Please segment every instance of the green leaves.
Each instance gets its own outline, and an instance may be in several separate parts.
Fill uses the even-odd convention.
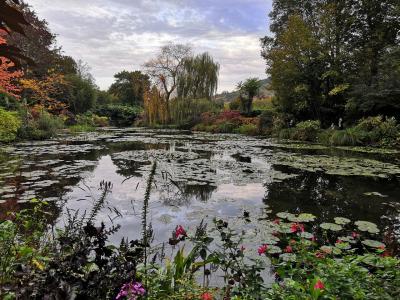
[[[343,227],[337,224],[333,223],[324,223],[320,224],[320,227],[325,230],[338,231],[342,230],[343,228]]]
[[[355,224],[358,228],[360,231],[369,232],[369,233],[374,234],[379,233],[379,229],[378,229],[377,225],[371,222],[365,221],[356,221]]]

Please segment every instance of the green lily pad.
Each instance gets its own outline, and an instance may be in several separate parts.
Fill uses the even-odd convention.
[[[325,230],[338,231],[342,230],[343,229],[342,226],[338,225],[339,224],[329,223],[323,223],[319,225],[321,226],[320,227]]]
[[[290,253],[284,253],[279,256],[282,261],[289,262],[295,262],[296,260],[296,254]]]
[[[301,235],[302,238],[309,239],[311,239],[315,236],[311,233],[307,232],[302,232]]]
[[[384,246],[386,245],[381,242],[375,240],[371,240],[367,239],[367,240],[362,241],[363,244],[369,247],[373,248],[377,248],[386,247]]]
[[[379,230],[376,224],[371,222],[365,221],[356,221],[355,224],[358,228],[361,231],[368,232],[372,234],[380,233],[379,232]]]
[[[302,213],[297,216],[293,215],[287,217],[288,220],[292,222],[300,222],[305,223],[314,221],[316,218],[317,217],[313,215],[308,213]]]
[[[295,215],[287,212],[280,212],[276,214],[276,216],[282,219],[295,218]]]
[[[350,244],[356,243],[356,242],[352,236],[340,236],[342,237],[338,237],[338,239],[344,242],[345,242],[352,243]]]
[[[342,253],[341,249],[340,249],[336,247],[328,246],[324,245],[326,246],[321,246],[320,249],[324,252],[328,254],[333,254],[337,255]]]
[[[351,246],[349,242],[345,242],[343,241],[340,243],[335,243],[335,247],[340,249],[343,250],[347,250],[351,249]]]
[[[278,228],[277,231],[281,233],[292,233],[291,228],[291,224],[287,223],[280,223]]]
[[[351,222],[352,221],[348,219],[343,217],[335,217],[334,219],[335,223],[341,225],[345,225]]]
[[[280,247],[273,245],[268,245],[267,253],[268,252],[270,254],[275,254],[282,253],[282,251]]]

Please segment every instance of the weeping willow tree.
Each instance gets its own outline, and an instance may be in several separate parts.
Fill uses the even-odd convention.
[[[144,111],[146,123],[149,125],[166,124],[169,118],[168,111],[167,107],[168,103],[163,95],[162,95],[155,85],[151,89],[146,91],[144,95]]]
[[[211,100],[217,91],[218,83],[218,76],[220,67],[207,52],[193,57],[186,58],[183,62],[183,66],[177,77],[177,93],[178,99],[207,99]]]

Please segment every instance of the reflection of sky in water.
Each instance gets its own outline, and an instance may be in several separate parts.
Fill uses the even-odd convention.
[[[319,146],[298,144],[294,145],[277,144],[270,140],[236,135],[221,135],[142,129],[114,130],[64,137],[59,141],[51,141],[23,143],[3,149],[4,153],[0,152],[0,204],[8,199],[26,200],[35,195],[40,198],[53,200],[59,198],[68,199],[66,207],[84,210],[90,207],[91,195],[95,200],[99,195],[99,183],[103,180],[112,182],[114,188],[108,198],[108,206],[117,208],[124,216],[114,221],[122,225],[122,229],[113,238],[116,243],[123,236],[134,238],[140,232],[141,224],[140,218],[145,188],[152,160],[158,160],[156,180],[151,197],[149,217],[154,227],[157,240],[165,240],[176,225],[181,224],[188,228],[193,228],[203,219],[210,220],[215,217],[228,218],[241,215],[245,209],[255,214],[265,214],[267,209],[275,213],[280,211],[301,212],[310,212],[319,216],[321,221],[330,221],[336,216],[372,221],[382,225],[389,223],[399,224],[399,204],[400,186],[394,174],[400,171],[397,155],[376,155],[329,149]],[[104,209],[98,219],[107,221],[110,210]]]

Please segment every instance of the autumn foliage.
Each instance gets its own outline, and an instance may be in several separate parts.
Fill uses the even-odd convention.
[[[21,88],[18,85],[17,80],[23,76],[23,72],[19,70],[15,70],[15,66],[13,62],[11,62],[8,58],[4,57],[0,57],[0,92],[5,93],[14,97],[19,98],[19,93],[21,92]],[[5,30],[0,30],[0,45],[5,45],[6,41],[4,37],[5,35]]]
[[[144,110],[146,122],[151,125],[160,124],[164,124],[168,121],[169,117],[168,112],[168,105],[167,101],[163,95],[159,91],[155,86],[152,89],[145,92],[144,99]]]

